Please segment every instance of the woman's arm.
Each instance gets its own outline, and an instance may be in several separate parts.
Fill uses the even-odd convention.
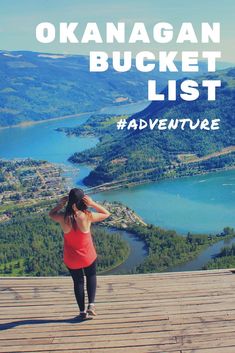
[[[94,209],[98,212],[91,212],[91,222],[97,222],[102,221],[109,217],[111,215],[109,211],[104,208],[104,207],[97,203],[88,196],[86,194],[83,199],[84,203],[89,207],[95,208]]]
[[[50,211],[48,215],[49,215],[49,217],[55,221],[60,223],[63,219],[64,216],[62,212],[58,212],[65,206],[66,202],[67,204],[68,198],[66,195],[65,197],[61,198],[58,204],[52,209]]]

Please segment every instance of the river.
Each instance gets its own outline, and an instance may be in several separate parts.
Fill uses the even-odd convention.
[[[196,258],[188,262],[174,267],[167,270],[169,272],[173,272],[192,271],[199,270],[203,268],[203,266],[207,264],[209,260],[213,258],[220,253],[221,250],[226,246],[230,246],[234,244],[235,244],[235,238],[228,240],[222,240],[210,246],[199,254]]]
[[[147,254],[147,249],[144,242],[134,235],[124,230],[118,230],[110,228],[107,230],[112,233],[113,232],[117,232],[122,235],[122,238],[127,242],[128,242],[130,248],[130,252],[128,258],[125,262],[114,268],[110,270],[104,272],[103,274],[107,275],[114,274],[120,274],[131,273],[131,271],[143,261]]]
[[[158,225],[167,229],[173,229],[184,235],[189,231],[194,233],[199,232],[213,233],[222,231],[225,226],[235,227],[235,202],[234,198],[235,192],[235,170],[193,177],[162,181],[146,185],[137,186],[133,188],[101,193],[94,196],[96,200],[106,199],[110,201],[115,200],[122,202],[137,212],[146,222]],[[72,185],[83,185],[82,180],[89,172],[91,168],[87,166],[73,166],[66,160],[76,151],[82,151],[97,144],[98,139],[93,137],[83,137],[67,136],[63,133],[55,131],[59,127],[71,127],[83,124],[91,114],[84,114],[77,117],[50,121],[23,127],[16,127],[0,130],[0,157],[9,159],[30,157],[34,159],[44,159],[52,162],[69,166],[74,171],[69,173]],[[102,109],[102,113],[129,114],[142,110],[146,106],[146,102],[117,107],[109,107]],[[203,255],[204,260],[209,260],[211,256],[217,253],[218,249],[213,248],[215,252],[208,250],[207,255]],[[131,235],[125,235],[133,249],[136,245],[131,244]],[[140,261],[137,256],[144,257],[144,249],[141,254],[136,255],[136,264]],[[194,265],[188,265],[191,269],[197,269],[198,263]]]

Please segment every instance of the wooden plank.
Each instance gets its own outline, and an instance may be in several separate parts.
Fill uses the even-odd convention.
[[[130,316],[127,312],[125,315],[126,319],[134,317],[139,320],[145,317],[149,320],[150,319],[154,319],[159,321],[164,320],[168,320],[172,323],[177,323],[177,321],[187,319],[187,317],[192,318],[192,322],[194,318],[198,319],[199,317],[202,322],[206,321],[210,319],[210,316],[214,321],[214,317],[220,318],[224,320],[229,320],[229,316],[234,317],[235,311],[230,309],[224,309],[222,306],[221,310],[208,311],[204,311],[200,312],[199,310],[192,313],[191,311],[185,312],[185,311],[170,313],[161,314],[159,313],[153,313],[146,315],[142,312],[137,315],[134,313]],[[65,317],[65,315],[60,313],[59,315],[49,315],[49,311],[46,317],[50,323],[50,320],[56,324],[56,322],[68,322],[74,317],[75,311],[73,311],[70,318],[67,316],[67,312]],[[99,314],[95,319],[98,324],[104,323],[108,323],[112,324],[113,320],[112,320],[114,316],[105,314]],[[46,318],[42,318],[32,317],[27,319],[27,312],[24,317],[25,323],[27,323],[27,320],[30,322],[30,320],[36,320],[36,322],[40,323],[40,320],[44,320]],[[10,321],[3,317],[2,324]],[[120,316],[117,314],[115,317],[117,318],[117,323],[119,319],[120,321]],[[15,320],[16,325],[19,320]],[[121,323],[125,320],[121,319]]]
[[[211,286],[210,289],[201,287],[201,290],[196,290],[192,287],[190,291],[188,290],[180,290],[177,292],[167,291],[163,291],[159,288],[154,290],[147,290],[143,289],[139,291],[135,288],[130,289],[126,292],[122,291],[117,291],[111,290],[101,294],[101,290],[97,290],[97,295],[100,301],[107,299],[108,296],[110,300],[121,301],[127,298],[125,297],[131,295],[134,297],[140,297],[144,294],[146,297],[158,300],[162,298],[171,299],[178,297],[182,299],[188,295],[195,297],[200,296],[210,296],[215,297],[219,295],[233,295],[235,287],[227,286],[223,286],[221,284],[218,291],[218,286],[216,287]],[[16,294],[20,295],[22,300],[29,299],[34,299],[38,298],[51,300],[56,299],[61,299],[66,298],[68,299],[73,297],[73,287],[71,286],[65,293],[59,289],[49,292],[42,292],[39,288],[35,287],[35,289],[28,293],[24,293],[23,291],[16,290],[13,288],[7,289],[6,288],[4,292],[0,293],[2,299],[5,298],[5,302],[14,300],[19,298],[14,298]]]
[[[185,342],[177,343],[175,347],[177,349],[179,343],[179,349],[182,350],[186,350],[184,351],[190,350],[194,353],[195,350],[200,350],[204,353],[204,350],[209,348],[212,349],[220,349],[218,348],[224,349],[224,352],[226,352],[226,348],[229,347],[234,347],[235,345],[235,337],[228,338],[224,339],[223,337],[219,337],[218,339],[211,340],[210,341],[209,336],[206,337],[209,338],[199,342],[195,339],[195,341],[189,342],[183,343]]]
[[[92,340],[82,341],[78,340],[74,342],[58,343],[54,343],[54,341],[50,344],[45,344],[25,345],[3,346],[1,347],[4,352],[10,352],[14,351],[21,352],[30,352],[38,350],[44,351],[47,350],[52,350],[58,348],[58,346],[63,350],[68,351],[71,349],[77,348],[79,350],[91,348],[109,348],[111,351],[113,347],[137,347],[135,346],[142,347],[156,345],[160,346],[169,345],[167,346],[173,345],[174,347],[176,341],[175,337],[171,337],[157,338],[159,337],[152,338],[146,337],[148,338],[142,338],[138,340],[134,338],[122,340],[121,338],[117,341],[112,341],[108,339],[104,340],[100,342]]]
[[[196,333],[204,333],[206,328],[207,334],[219,332],[230,332],[235,326],[235,320],[232,322],[219,322],[215,321],[204,324],[200,322],[192,324],[175,324],[152,322],[148,322],[143,325],[139,323],[130,324],[123,327],[119,325],[111,327],[106,327],[104,332],[104,326],[96,325],[90,325],[83,327],[79,326],[79,330],[75,325],[53,326],[54,331],[47,327],[41,326],[39,328],[31,327],[29,333],[26,327],[23,332],[21,328],[14,331],[14,336],[12,336],[11,330],[5,330],[4,335],[0,336],[0,342],[7,339],[10,340],[29,338],[31,336],[35,338],[61,337],[67,337],[76,335],[91,336],[95,337],[97,335],[124,334],[137,332],[141,333],[146,332],[154,332],[159,334],[162,332],[170,332],[175,335],[181,335],[183,329],[185,334]]]
[[[235,294],[230,294],[225,291],[225,295],[211,296],[210,295],[204,296],[199,296],[196,298],[193,296],[183,296],[182,292],[182,298],[179,298],[179,295],[170,298],[166,298],[162,299],[155,296],[151,297],[136,296],[132,296],[133,298],[130,303],[133,308],[137,305],[135,303],[142,305],[150,303],[156,305],[160,303],[166,304],[175,302],[180,303],[200,301],[201,303],[213,301],[227,301],[231,302],[234,301]],[[7,300],[2,300],[1,295],[1,305],[2,309],[9,306],[13,307],[36,306],[42,306],[45,304],[53,306],[62,305],[67,304],[74,304],[75,300],[74,294],[72,292],[69,297],[62,297],[59,295],[53,299],[51,298],[43,298],[40,296],[35,296],[35,298],[21,300],[17,299]],[[101,307],[107,305],[111,306],[118,305],[120,302],[122,305],[128,305],[128,296],[121,298],[114,295],[109,295],[105,298],[100,298],[99,293],[97,293],[97,301]]]
[[[234,353],[235,351],[235,345],[231,347],[227,347],[217,348],[219,347],[213,348],[203,348],[203,350],[201,349],[185,350],[181,351],[181,353]]]
[[[129,297],[131,296],[135,299],[141,299],[143,302],[145,299],[157,301],[161,300],[161,297],[164,296],[165,300],[175,299],[181,296],[182,300],[188,296],[193,296],[200,295],[202,292],[183,292],[175,293],[175,296],[170,295],[170,296],[163,292],[162,293],[151,291],[153,292],[149,293],[143,291],[139,293],[130,290],[124,294],[119,295],[119,294],[113,291],[106,294],[105,296],[97,291],[97,297],[100,302],[106,302],[108,297],[109,301],[107,302],[122,302],[127,300],[127,296]],[[68,290],[70,291],[65,295],[59,291],[55,293],[41,293],[40,290],[26,294],[18,291],[12,290],[7,290],[4,294],[0,295],[2,300],[5,304],[10,303],[16,303],[29,301],[29,303],[33,303],[38,299],[46,301],[47,300],[51,303],[53,303],[53,300],[61,300],[66,299],[70,300],[74,297],[72,288]],[[214,290],[212,294],[205,289],[203,297],[208,297],[215,298],[221,292],[218,292],[216,296]],[[231,291],[229,288],[223,287],[224,292],[224,296],[233,296],[234,287]],[[142,297],[144,293],[144,298]]]
[[[106,314],[115,313],[118,308],[119,313],[128,311],[130,313],[142,312],[143,310],[148,311],[157,311],[163,307],[167,307],[169,311],[173,307],[191,306],[192,307],[197,306],[199,307],[215,305],[219,306],[225,302],[225,298],[220,297],[218,298],[208,298],[189,299],[188,298],[180,299],[177,298],[168,300],[155,300],[151,302],[143,303],[138,301],[134,302],[125,302],[121,307],[115,302],[101,303],[97,300],[97,307],[100,312]],[[46,312],[48,309],[53,313],[58,313],[62,310],[67,310],[72,311],[77,305],[75,302],[75,298],[70,302],[66,301],[66,305],[63,300],[61,303],[45,304],[44,306],[40,299],[35,300],[35,304],[33,307],[33,314],[41,313],[44,308]],[[31,306],[27,305],[20,306],[14,306],[14,313],[21,314],[26,312],[24,311]],[[227,296],[226,299],[226,303],[229,304],[231,309],[235,308],[235,296]],[[2,315],[5,313],[9,313],[9,307],[3,307],[1,310]]]
[[[29,352],[31,353],[40,351],[44,353],[46,351],[54,352],[59,350],[63,352],[70,353],[70,351],[75,349],[79,352],[84,352],[85,349],[89,352],[112,352],[116,349],[121,348],[130,349],[131,353],[134,347],[139,348],[142,353],[151,351],[152,352],[158,352],[165,353],[174,351],[191,350],[192,352],[196,349],[201,349],[208,348],[208,345],[211,349],[216,348],[235,347],[235,338],[228,339],[225,344],[224,339],[220,338],[213,341],[209,341],[184,343],[181,342],[173,343],[173,341],[169,342],[166,338],[165,343],[157,343],[155,338],[151,339],[141,339],[140,341],[136,340],[120,340],[116,342],[112,342],[107,339],[103,345],[101,342],[88,341],[90,342],[75,342],[63,344],[54,344],[54,343],[42,345],[38,344],[28,347],[30,346],[15,345],[17,346],[3,346],[2,349],[4,353],[15,352]]]
[[[234,277],[230,270],[222,272],[218,272],[216,269],[215,272],[211,271],[200,271],[197,275],[197,272],[186,272],[167,274],[169,273],[156,274],[146,275],[148,274],[132,275],[118,275],[102,276],[98,276],[98,282],[103,283],[118,283],[125,284],[129,282],[141,283],[150,282],[151,285],[152,280],[161,283],[169,283],[174,286],[174,280],[171,284],[171,279],[173,279],[180,283],[186,282],[190,282],[194,283],[199,281],[206,282],[207,278],[209,278],[214,281],[221,279],[226,280]],[[17,278],[13,277],[2,277],[0,281],[6,285],[11,285],[12,283],[22,285],[26,283],[32,285],[38,284],[43,285],[49,284],[50,285],[55,285],[63,280],[64,285],[71,283],[71,276],[59,277],[21,277]]]
[[[59,343],[86,342],[92,339],[98,342],[104,342],[108,340],[113,342],[118,341],[121,339],[129,340],[134,338],[136,340],[151,338],[156,338],[156,344],[157,340],[170,337],[176,337],[176,340],[181,341],[181,337],[184,343],[191,342],[192,338],[198,342],[205,341],[205,329],[201,329],[195,330],[190,331],[189,328],[187,331],[183,330],[183,336],[182,334],[182,330],[174,331],[167,330],[165,331],[159,331],[153,328],[149,331],[142,328],[142,330],[136,330],[126,329],[121,331],[111,332],[108,329],[105,333],[102,331],[93,331],[88,335],[85,331],[81,332],[78,330],[70,331],[65,334],[61,335],[61,331],[57,336],[52,333],[47,337],[36,337],[16,338],[16,337],[9,339],[2,339],[0,342],[2,347],[5,346],[36,344],[44,344],[51,343],[53,337],[53,343]],[[220,337],[226,338],[226,334],[230,338],[234,333],[234,329],[230,328],[222,329],[220,327],[216,329],[211,329],[206,331],[206,336],[211,335],[210,340],[218,339]]]
[[[220,292],[213,291],[212,293],[205,290],[202,296],[202,292],[198,292],[194,291],[190,292],[180,292],[170,296],[166,293],[154,292],[149,293],[143,292],[137,294],[131,291],[120,295],[114,292],[108,293],[105,296],[97,291],[97,300],[101,303],[118,303],[127,302],[128,297],[130,296],[134,299],[130,302],[135,302],[135,299],[144,302],[150,301],[158,302],[162,300],[174,300],[181,301],[193,298],[198,295],[201,299],[203,298],[212,299],[218,299],[218,297],[222,297],[219,299],[227,298],[231,297],[233,300],[235,287],[231,289],[223,287],[224,295]],[[32,292],[27,295],[19,291],[11,290],[7,290],[4,294],[0,294],[1,301],[1,305],[13,304],[15,305],[28,303],[29,304],[48,302],[48,304],[52,304],[58,301],[61,302],[69,301],[72,302],[74,298],[73,290],[71,287],[65,296],[59,291],[52,293],[41,293],[39,289]]]
[[[213,281],[220,279],[226,280],[232,278],[234,274],[229,270],[225,272],[218,273],[217,269],[213,275],[213,271],[201,271],[198,275],[194,272],[178,272],[180,273],[175,272],[171,274],[167,273],[154,273],[149,275],[145,274],[122,275],[97,276],[98,282],[101,283],[114,283],[112,282],[123,284],[131,282],[142,283],[151,282],[152,280],[161,283],[169,283],[173,285],[175,283],[171,280],[176,280],[182,282],[188,281],[193,282],[193,277],[197,281],[204,281],[209,278]],[[40,285],[44,285],[48,284],[53,285],[62,281],[65,285],[72,282],[71,276],[69,274],[68,276],[46,277],[1,277],[1,281],[5,284],[23,285],[28,284],[32,285],[40,283]]]
[[[25,331],[22,331],[22,326],[14,327],[9,330],[4,330],[2,334],[2,339],[10,337],[12,339],[12,331],[14,328],[14,337],[19,338],[26,336],[27,337],[51,337],[51,335],[54,331],[60,335],[70,336],[69,334],[73,335],[74,333],[81,332],[82,335],[88,335],[102,332],[109,333],[114,333],[129,332],[129,331],[133,332],[137,331],[142,332],[154,331],[159,332],[163,331],[174,332],[175,334],[179,334],[183,331],[188,333],[193,332],[200,332],[200,328],[209,332],[209,330],[214,330],[208,326],[207,323],[203,324],[198,323],[196,324],[200,324],[199,328],[194,327],[194,324],[191,323],[187,324],[177,324],[173,325],[160,323],[152,320],[151,321],[122,323],[110,325],[104,324],[102,325],[93,323],[88,325],[84,324],[85,323],[79,324],[69,324],[69,323],[62,325],[58,326],[50,325],[32,325],[23,325]],[[234,325],[234,320],[224,325],[228,330],[233,329]],[[57,334],[56,335],[53,337],[57,337]]]
[[[116,348],[112,347],[112,351],[110,352],[110,348],[95,348],[91,348],[87,350],[81,349],[83,350],[77,349],[70,349],[66,351],[56,350],[44,352],[43,353],[70,353],[75,353],[79,352],[86,353],[103,353],[101,352],[109,353],[127,353],[127,347],[122,347]],[[131,347],[131,353],[181,353],[183,352],[178,350],[176,351],[171,349],[169,350],[165,350],[163,351],[160,347],[160,349],[156,346],[148,346],[142,347]],[[226,353],[228,352],[223,352]]]
[[[97,348],[81,349],[77,348],[73,349],[74,348],[69,348],[66,350],[62,350],[58,348],[52,349],[54,350],[43,351],[43,353],[75,353],[79,352],[86,353],[103,353],[101,352],[110,353],[126,353],[128,348],[126,347],[112,347],[112,351],[110,351],[110,348],[101,347]],[[144,346],[146,347],[140,346],[141,347],[136,346],[132,346],[131,349],[131,353],[181,353],[183,352],[178,350],[177,351],[170,349],[172,348],[163,351],[162,348],[158,348],[158,346],[154,346],[150,345],[151,346]],[[32,350],[31,353],[42,352],[39,350]],[[4,352],[0,352],[3,353],[7,353],[5,350]],[[11,352],[13,353],[13,351],[9,351]]]
[[[199,277],[195,278],[194,277],[190,278],[185,277],[183,278],[177,277],[179,278],[170,279],[170,278],[162,280],[157,277],[154,277],[149,279],[137,278],[133,275],[133,278],[127,280],[123,278],[119,278],[115,277],[107,281],[103,277],[102,279],[98,277],[97,278],[98,285],[102,286],[102,288],[108,287],[109,284],[114,284],[118,287],[124,288],[129,286],[130,284],[135,283],[136,285],[141,287],[142,284],[148,284],[151,288],[156,283],[161,286],[172,287],[176,286],[178,283],[182,285],[186,283],[197,285],[197,283],[208,284],[208,278],[211,283],[217,283],[220,281],[224,282],[224,283],[232,281],[234,274],[231,275],[227,276],[210,277],[212,276]],[[26,280],[22,279],[21,281],[17,280],[9,280],[7,281],[1,278],[1,286],[15,286],[27,289],[28,287],[39,286],[46,289],[46,285],[55,286],[60,285],[60,287],[63,282],[63,287],[67,287],[71,285],[72,281],[71,276],[67,280],[63,280],[63,278],[49,281],[47,282],[41,282],[40,278],[37,280]]]
[[[161,332],[161,334],[157,334],[153,331],[154,332],[129,332],[125,334],[113,334],[103,335],[102,331],[98,335],[94,335],[94,339],[90,336],[79,335],[75,335],[67,337],[59,337],[40,339],[31,338],[23,340],[18,339],[8,340],[1,340],[1,346],[4,347],[12,346],[20,344],[20,345],[25,346],[37,344],[47,344],[51,343],[55,344],[80,343],[80,344],[90,342],[96,342],[96,344],[100,346],[100,344],[105,345],[107,341],[113,343],[111,344],[116,345],[120,343],[120,341],[126,341],[141,342],[144,340],[149,341],[154,339],[154,344],[167,343],[175,343],[176,341],[175,337],[168,332]]]
[[[234,315],[235,309],[230,307],[229,304],[224,304],[224,307],[221,303],[221,305],[213,305],[201,308],[202,307],[198,307],[194,308],[190,306],[177,308],[177,307],[171,309],[167,308],[163,308],[159,311],[149,310],[146,314],[143,310],[139,312],[128,312],[128,310],[119,313],[118,309],[109,313],[101,313],[97,316],[96,321],[110,322],[113,318],[117,317],[117,320],[122,319],[128,319],[134,317],[140,319],[145,317],[152,318],[159,320],[164,320],[171,319],[171,317],[178,315],[190,314],[194,316],[203,316],[207,315],[208,317],[216,315],[227,315],[230,313]],[[9,322],[7,321],[14,320],[18,321],[21,320],[42,320],[46,319],[51,320],[60,320],[70,320],[73,316],[77,315],[78,311],[77,307],[70,311],[69,308],[66,313],[62,312],[50,312],[50,308],[42,307],[42,313],[38,313],[38,314],[30,312],[20,313],[22,314],[12,313],[6,314],[1,318],[0,323]]]
[[[225,313],[225,314],[229,312],[234,313],[235,309],[235,302],[232,307],[232,305],[228,303],[215,304],[196,306],[192,305],[184,306],[185,305],[180,306],[160,308],[156,311],[150,310],[151,314],[148,314],[148,317],[155,317],[155,319],[168,319],[169,315],[176,314],[184,314],[188,313],[201,315],[199,314],[207,313],[208,316],[214,313]],[[11,320],[21,320],[26,319],[28,320],[33,319],[42,320],[47,318],[51,320],[55,319],[67,319],[67,315],[69,314],[72,316],[77,315],[79,309],[75,306],[74,310],[67,310],[66,315],[62,312],[63,313],[50,312],[48,307],[42,307],[41,313],[31,313],[33,312],[22,313],[12,312],[14,313],[5,314],[3,318],[0,319],[0,323]],[[147,315],[143,312],[129,313],[128,308],[122,315],[121,321],[125,317],[127,319],[133,316],[140,318]],[[115,313],[108,315],[108,313],[104,314],[99,314],[97,320],[103,319],[107,321],[120,314],[117,307],[116,314]],[[119,318],[116,319],[119,320]]]
[[[215,281],[208,278],[201,280],[195,279],[180,281],[180,278],[176,283],[176,279],[172,280],[172,282],[169,282],[170,280],[162,282],[157,280],[156,278],[148,281],[136,281],[133,279],[126,282],[121,282],[114,279],[110,282],[105,282],[98,280],[98,289],[105,291],[111,287],[124,290],[130,287],[134,286],[135,288],[144,289],[146,284],[148,289],[154,288],[156,289],[163,288],[166,290],[171,288],[182,289],[184,285],[188,286],[189,288],[198,286],[198,284],[208,286],[219,284],[223,285],[228,284],[232,284],[234,279],[234,275],[231,277],[225,279],[223,278],[219,278]],[[59,287],[64,288],[66,291],[73,284],[72,279],[66,284],[61,278],[61,281],[56,283],[46,283],[34,282],[36,283],[26,282],[24,285],[20,284],[15,283],[17,282],[5,283],[1,278],[1,284],[0,288],[5,287],[15,287],[26,291],[35,287],[39,287],[43,290]]]
[[[79,325],[79,332],[89,335],[92,332],[112,332],[123,330],[125,332],[130,329],[133,331],[136,329],[140,331],[144,329],[156,330],[160,331],[165,330],[171,331],[175,330],[203,328],[208,330],[212,327],[234,327],[234,316],[230,318],[229,316],[225,319],[222,317],[216,317],[206,318],[201,317],[191,318],[189,315],[187,318],[183,317],[178,318],[178,315],[175,323],[171,321],[165,320],[160,321],[152,320],[138,321],[126,323],[125,322],[109,324],[99,322],[97,323],[95,319],[88,325]],[[23,322],[24,331],[22,331],[21,325],[17,326],[13,326],[14,330],[14,337],[24,337],[24,333],[27,337],[32,334],[36,337],[43,334],[46,335],[52,333],[52,328],[56,333],[68,335],[71,332],[77,332],[77,327],[76,323],[70,323],[65,321],[60,324],[54,322],[45,324],[32,324],[30,325]],[[12,330],[6,329],[2,338],[12,336]]]
[[[169,306],[178,305],[199,304],[203,305],[213,303],[221,303],[225,301],[229,303],[233,303],[235,298],[235,293],[224,293],[224,295],[210,296],[195,296],[187,297],[188,296],[165,298],[167,297],[159,298],[155,297],[151,298],[151,302],[148,301],[140,295],[132,297],[138,301],[131,300],[130,303],[127,296],[121,300],[115,296],[107,296],[105,301],[101,300],[98,292],[97,301],[100,307],[113,307],[117,303],[124,301],[123,307],[127,306],[131,308],[139,307],[139,303],[145,307],[152,305],[157,307],[165,304]],[[38,294],[30,303],[35,305],[33,306],[41,306],[45,303],[52,306],[57,307],[59,302],[63,306],[74,303],[75,299],[74,295],[75,294],[71,293],[70,297],[55,297],[55,301],[48,301],[52,298],[45,299]],[[14,300],[9,303],[12,308],[13,303],[15,307],[21,307],[28,306],[30,302]],[[3,300],[4,305],[2,309],[6,308],[6,301]],[[66,304],[64,303],[66,298]]]

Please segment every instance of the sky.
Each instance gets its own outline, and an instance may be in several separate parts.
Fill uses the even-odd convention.
[[[235,0],[190,0],[121,0],[117,1],[103,0],[42,0],[38,1],[28,0],[0,0],[0,49],[12,51],[23,50],[35,51],[47,53],[80,54],[88,55],[91,50],[100,50],[107,51],[110,57],[113,50],[130,50],[135,54],[140,51],[149,50],[157,54],[159,50],[169,51],[174,50],[178,51],[187,50],[204,51],[213,50],[222,51],[222,61],[235,63],[235,27],[234,22]],[[127,39],[135,22],[144,22],[150,35],[152,28],[157,22],[170,22],[174,28],[174,39],[177,35],[182,22],[192,22],[196,33],[200,41],[200,30],[201,22],[221,22],[221,43],[197,44],[176,44],[174,40],[167,44],[159,44],[153,41],[149,45],[140,43],[132,44],[96,44],[92,43],[86,44],[59,44],[59,22],[78,22],[79,24],[76,34],[80,40],[87,22],[96,22],[105,41],[105,22],[126,22]],[[42,44],[37,41],[35,33],[36,26],[41,22],[52,22],[56,28],[56,38],[54,42],[49,44]]]

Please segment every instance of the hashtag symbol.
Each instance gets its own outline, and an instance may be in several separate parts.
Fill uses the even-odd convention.
[[[126,119],[119,119],[121,120],[117,121],[117,129],[119,130],[123,130],[126,126],[127,124]]]

